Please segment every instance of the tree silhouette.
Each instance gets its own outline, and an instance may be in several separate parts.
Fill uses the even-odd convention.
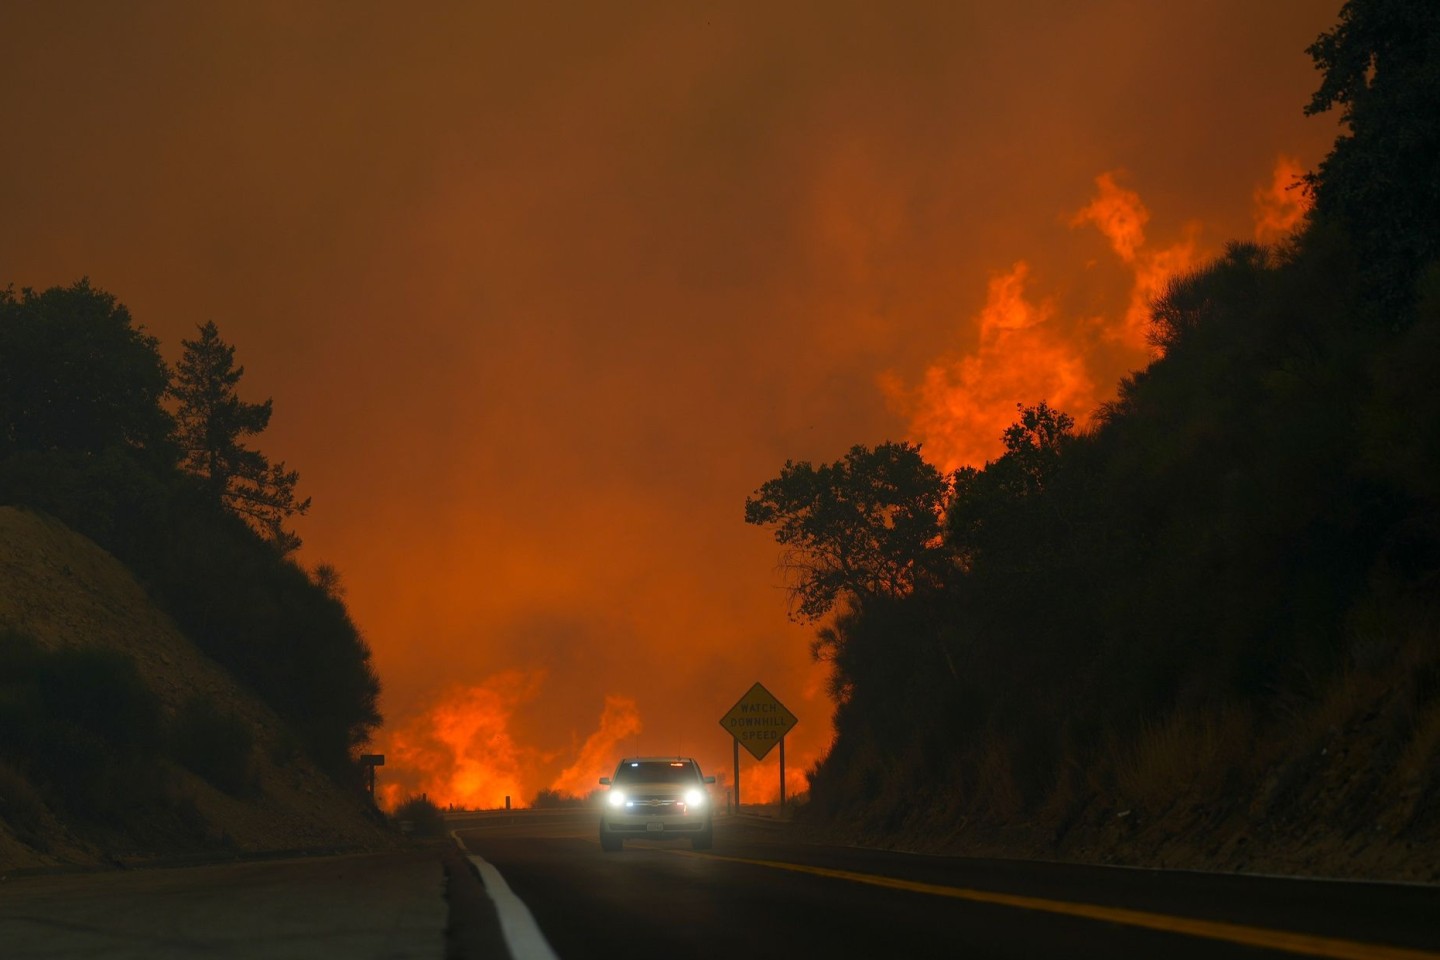
[[[857,445],[840,461],[816,467],[807,462],[786,462],[779,477],[766,482],[745,504],[745,522],[776,527],[775,540],[787,549],[781,562],[793,578],[791,587],[796,619],[810,622],[824,616],[842,596],[862,601],[870,597],[901,597],[932,578],[940,563],[941,514],[947,490],[945,478],[920,456],[919,445],[889,442],[870,449]]]
[[[284,462],[271,464],[264,454],[243,444],[244,438],[258,435],[268,426],[272,412],[271,400],[251,404],[239,399],[236,390],[245,368],[234,364],[234,347],[222,341],[213,321],[198,328],[198,340],[182,340],[184,351],[171,392],[179,401],[177,437],[187,470],[202,480],[214,499],[251,523],[284,554],[298,548],[301,540],[283,525],[293,515],[307,512],[311,499],[297,501],[294,494],[299,472],[286,469]]]
[[[170,376],[157,348],[157,340],[132,323],[129,312],[109,294],[91,287],[84,278],[69,288],[55,287],[38,294],[27,288],[17,297],[11,287],[0,290],[0,458],[18,452],[56,452],[97,455],[111,448],[121,448],[158,462],[167,462],[172,454],[168,439],[173,424],[161,404]]]
[[[1034,502],[1045,494],[1061,469],[1062,454],[1074,439],[1074,418],[1042,401],[1031,408],[1018,404],[1019,418],[1001,434],[1006,453],[981,469],[966,466],[956,472],[946,518],[948,544],[962,570],[970,572],[983,554],[994,562],[997,553],[1023,555],[1031,566],[1038,560],[1041,545],[1054,540],[1053,498],[1046,510],[1035,510]]]
[[[1263,283],[1275,266],[1275,258],[1270,248],[1250,242],[1232,242],[1227,245],[1223,256],[1197,269],[1171,278],[1161,296],[1153,302],[1148,342],[1169,356],[1198,336],[1203,338],[1206,328],[1218,327],[1217,336],[1235,338],[1242,328],[1240,318],[1246,316],[1260,296]]]
[[[1338,222],[1353,238],[1370,271],[1372,286],[1383,307],[1398,307],[1411,301],[1414,279],[1440,252],[1440,120],[1440,6],[1430,0],[1348,0],[1341,10],[1338,25],[1321,35],[1307,50],[1324,77],[1305,112],[1313,116],[1338,106],[1347,132],[1338,137],[1330,154],[1306,180],[1315,194],[1317,217]]]

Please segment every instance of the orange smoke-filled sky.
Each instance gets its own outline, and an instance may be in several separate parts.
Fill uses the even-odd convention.
[[[443,801],[489,804],[550,788],[583,791],[625,751],[695,754],[709,772],[728,773],[730,746],[719,716],[758,679],[801,718],[787,743],[794,787],[831,739],[823,672],[808,660],[809,629],[788,623],[769,533],[742,524],[742,500],[789,459],[835,460],[852,444],[911,438],[945,468],[994,456],[1017,404],[1047,400],[1082,419],[1146,358],[1144,307],[1171,274],[1200,264],[1231,239],[1278,239],[1299,214],[1293,176],[1319,162],[1336,133],[1333,119],[1301,116],[1318,79],[1303,48],[1335,21],[1340,0],[915,2],[557,3],[0,2],[0,283],[41,288],[86,276],[124,301],[174,360],[197,324],[213,319],[246,368],[242,395],[275,400],[263,450],[297,468],[313,511],[299,523],[302,562],[337,565],[383,681],[390,794],[424,788]],[[746,761],[744,776],[763,796],[775,775]]]

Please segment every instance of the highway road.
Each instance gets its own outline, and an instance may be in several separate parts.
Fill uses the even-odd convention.
[[[686,841],[627,840],[621,853],[601,852],[592,811],[481,814],[453,820],[454,836],[484,875],[516,960],[709,957],[1002,958],[1243,958],[1311,956],[1360,960],[1440,960],[1440,887],[1314,881],[915,855],[799,842],[788,825],[747,816],[718,821],[714,849],[693,852]]]
[[[569,810],[459,815],[450,819],[456,841],[406,851],[52,876],[0,877],[0,960],[154,960],[158,958],[398,958],[468,960],[747,958],[1067,958],[1321,957],[1351,960],[1440,960],[1440,887],[1346,883],[926,856],[802,842],[788,824],[751,816],[719,820],[713,850],[692,852],[687,841],[628,840],[620,853],[601,852],[593,811]]]

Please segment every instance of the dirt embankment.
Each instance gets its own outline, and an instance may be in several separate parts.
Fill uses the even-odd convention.
[[[198,695],[254,730],[254,788],[241,797],[226,793],[172,760],[161,761],[172,792],[183,799],[191,817],[187,836],[170,844],[164,836],[141,839],[119,832],[78,828],[48,808],[28,826],[28,842],[0,815],[0,873],[36,868],[137,862],[183,854],[247,855],[321,849],[376,849],[396,843],[361,799],[343,791],[291,747],[284,725],[273,712],[194,646],[150,600],[128,569],[92,542],[49,517],[14,508],[0,506],[0,630],[28,637],[47,650],[99,648],[127,654],[169,719]],[[14,782],[15,769],[8,772],[14,790],[27,788]]]
[[[1016,790],[979,790],[941,802],[922,801],[897,816],[893,807],[879,805],[833,823],[802,809],[797,819],[818,835],[871,845],[967,856],[1028,858],[1148,867],[1440,884],[1440,702],[1432,633],[1427,622],[1393,659],[1349,671],[1320,685],[1311,699],[1264,723],[1243,712],[1198,715],[1156,726],[1109,764],[1073,764],[1074,775],[1039,803],[997,802],[994,795],[1013,795]]]

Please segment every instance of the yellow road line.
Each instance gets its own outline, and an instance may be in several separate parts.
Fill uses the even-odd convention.
[[[962,888],[808,865],[669,850],[678,855],[766,867],[930,895],[1102,921],[1334,960],[1440,960],[1440,953],[1337,939],[1300,933],[1097,905]]]

